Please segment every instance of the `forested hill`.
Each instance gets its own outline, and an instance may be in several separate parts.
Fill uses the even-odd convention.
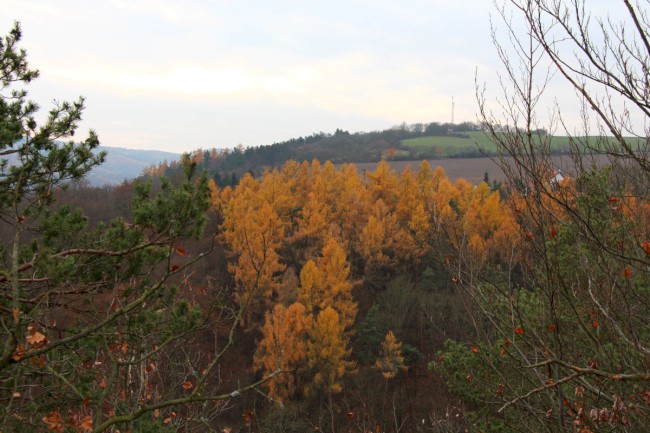
[[[261,173],[263,167],[278,167],[288,160],[304,161],[316,159],[335,163],[356,162],[376,162],[382,159],[409,160],[442,157],[465,157],[480,156],[481,152],[475,144],[485,140],[479,125],[469,122],[454,124],[434,122],[427,124],[419,123],[410,125],[404,124],[381,131],[352,133],[338,129],[333,133],[322,132],[277,143],[255,147],[244,148],[240,145],[236,149],[221,151],[216,149],[195,151],[193,155],[200,167],[206,169],[218,184],[225,185],[234,183],[247,171],[257,174]],[[163,163],[150,169],[148,174],[173,176],[180,172],[179,163]]]
[[[96,152],[102,151],[106,151],[106,158],[103,164],[91,171],[86,178],[92,186],[112,185],[116,185],[128,179],[132,179],[141,175],[146,168],[152,165],[157,165],[166,161],[174,161],[180,158],[180,154],[167,152],[151,150],[137,150],[114,147],[99,146]]]

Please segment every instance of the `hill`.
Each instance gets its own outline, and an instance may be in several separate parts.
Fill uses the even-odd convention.
[[[107,155],[104,163],[94,169],[86,176],[91,186],[118,185],[125,180],[135,178],[143,174],[144,169],[153,165],[157,165],[165,161],[174,161],[180,159],[180,154],[153,150],[137,150],[114,147],[110,147],[100,146],[98,151],[106,151]]]
[[[200,169],[205,169],[219,186],[235,185],[244,173],[249,172],[256,176],[261,175],[265,167],[281,167],[287,160],[304,161],[330,161],[335,164],[354,163],[360,168],[371,166],[383,159],[389,160],[394,167],[404,167],[409,161],[413,167],[426,158],[434,166],[441,165],[449,172],[451,177],[461,176],[473,181],[481,181],[486,173],[492,179],[502,179],[502,173],[489,157],[497,156],[497,149],[478,124],[467,122],[455,124],[433,122],[428,124],[401,125],[381,131],[351,133],[340,129],[331,134],[322,132],[277,143],[255,147],[220,150],[195,150],[192,155]],[[551,153],[556,158],[567,154],[570,148],[569,138],[564,136],[544,136],[546,131],[540,130],[540,134],[549,140]],[[159,165],[147,171],[146,175],[176,177],[181,174],[179,161]],[[591,136],[579,139],[595,149],[617,145],[612,138]],[[630,138],[630,143],[643,147],[642,140]]]
[[[279,167],[289,160],[301,161],[317,159],[321,161],[330,161],[336,164],[377,162],[383,159],[398,161],[419,160],[432,157],[424,154],[421,148],[403,144],[409,140],[436,137],[448,138],[452,137],[465,136],[467,132],[459,133],[452,131],[466,131],[477,136],[482,135],[479,125],[468,122],[454,125],[446,123],[433,122],[429,124],[404,124],[382,131],[362,132],[352,133],[339,129],[332,133],[316,133],[306,137],[300,137],[273,144],[246,148],[240,147],[222,152],[214,150],[198,150],[192,153],[200,168],[206,169],[209,175],[221,186],[232,184],[247,171],[257,175],[261,174],[264,167]],[[483,155],[470,139],[467,147],[457,147],[455,152],[448,152],[447,157],[478,157]],[[170,165],[163,164],[147,173],[152,175],[165,174],[172,177],[180,172],[178,162]]]
[[[420,158],[452,158],[474,156],[479,150],[488,155],[495,155],[497,150],[495,145],[483,131],[462,131],[446,135],[426,136],[407,139],[400,141],[401,147],[407,149],[410,156],[416,154]],[[575,137],[577,145],[582,146],[586,143],[591,148],[604,150],[609,146],[616,146],[615,138],[605,138],[598,136],[589,136],[587,137]],[[569,137],[564,136],[551,136],[550,141],[550,151],[555,155],[567,154],[571,146]],[[644,141],[640,138],[627,137],[630,144],[642,148]]]

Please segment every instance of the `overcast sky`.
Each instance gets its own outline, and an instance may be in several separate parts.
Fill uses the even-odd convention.
[[[30,88],[30,96],[46,109],[54,99],[71,100],[82,94],[88,99],[82,129],[95,128],[103,145],[180,152],[200,148],[264,145],[321,131],[332,132],[338,127],[353,132],[385,129],[397,124],[451,120],[451,97],[455,98],[455,121],[475,121],[477,109],[474,94],[475,71],[483,82],[493,80],[498,64],[490,39],[489,16],[493,9],[492,0],[292,0],[183,0],[60,0],[53,2],[38,0],[0,0],[0,34],[6,34],[15,19],[22,23],[24,48],[28,49],[30,64],[41,71],[41,76]]]

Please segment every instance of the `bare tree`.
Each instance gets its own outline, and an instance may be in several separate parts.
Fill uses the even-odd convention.
[[[488,391],[478,395],[498,410],[492,415],[514,429],[534,425],[541,431],[643,431],[650,421],[650,238],[650,161],[647,156],[650,145],[650,37],[649,2],[623,0],[616,5],[622,16],[592,17],[587,0],[512,0],[496,6],[501,24],[493,24],[493,39],[505,71],[499,78],[503,95],[495,100],[490,98],[484,86],[476,85],[481,123],[499,150],[498,162],[510,181],[512,207],[521,228],[523,255],[519,278],[483,274],[480,280],[460,277],[459,282],[479,307],[477,322],[486,324],[481,349],[475,347],[479,365],[468,358],[453,358],[460,366],[477,369],[478,375],[467,380],[483,381]],[[580,124],[574,125],[561,102],[549,108],[543,101],[557,80],[563,82],[576,92]],[[553,154],[560,152],[558,132],[566,137],[568,155],[560,159]]]

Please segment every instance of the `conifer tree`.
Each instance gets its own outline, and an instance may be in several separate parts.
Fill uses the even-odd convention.
[[[375,362],[375,367],[381,371],[382,375],[385,379],[390,379],[396,376],[400,370],[404,368],[404,358],[401,353],[402,343],[397,341],[397,339],[391,330],[386,335],[384,340],[381,345],[381,357]]]
[[[338,393],[343,389],[342,380],[345,375],[353,371],[355,363],[349,360],[352,351],[348,347],[348,340],[344,332],[344,325],[340,322],[338,313],[330,307],[328,307],[319,313],[314,325],[310,331],[307,351],[308,365],[313,374],[313,381],[307,387],[307,394],[322,391],[329,393]]]

